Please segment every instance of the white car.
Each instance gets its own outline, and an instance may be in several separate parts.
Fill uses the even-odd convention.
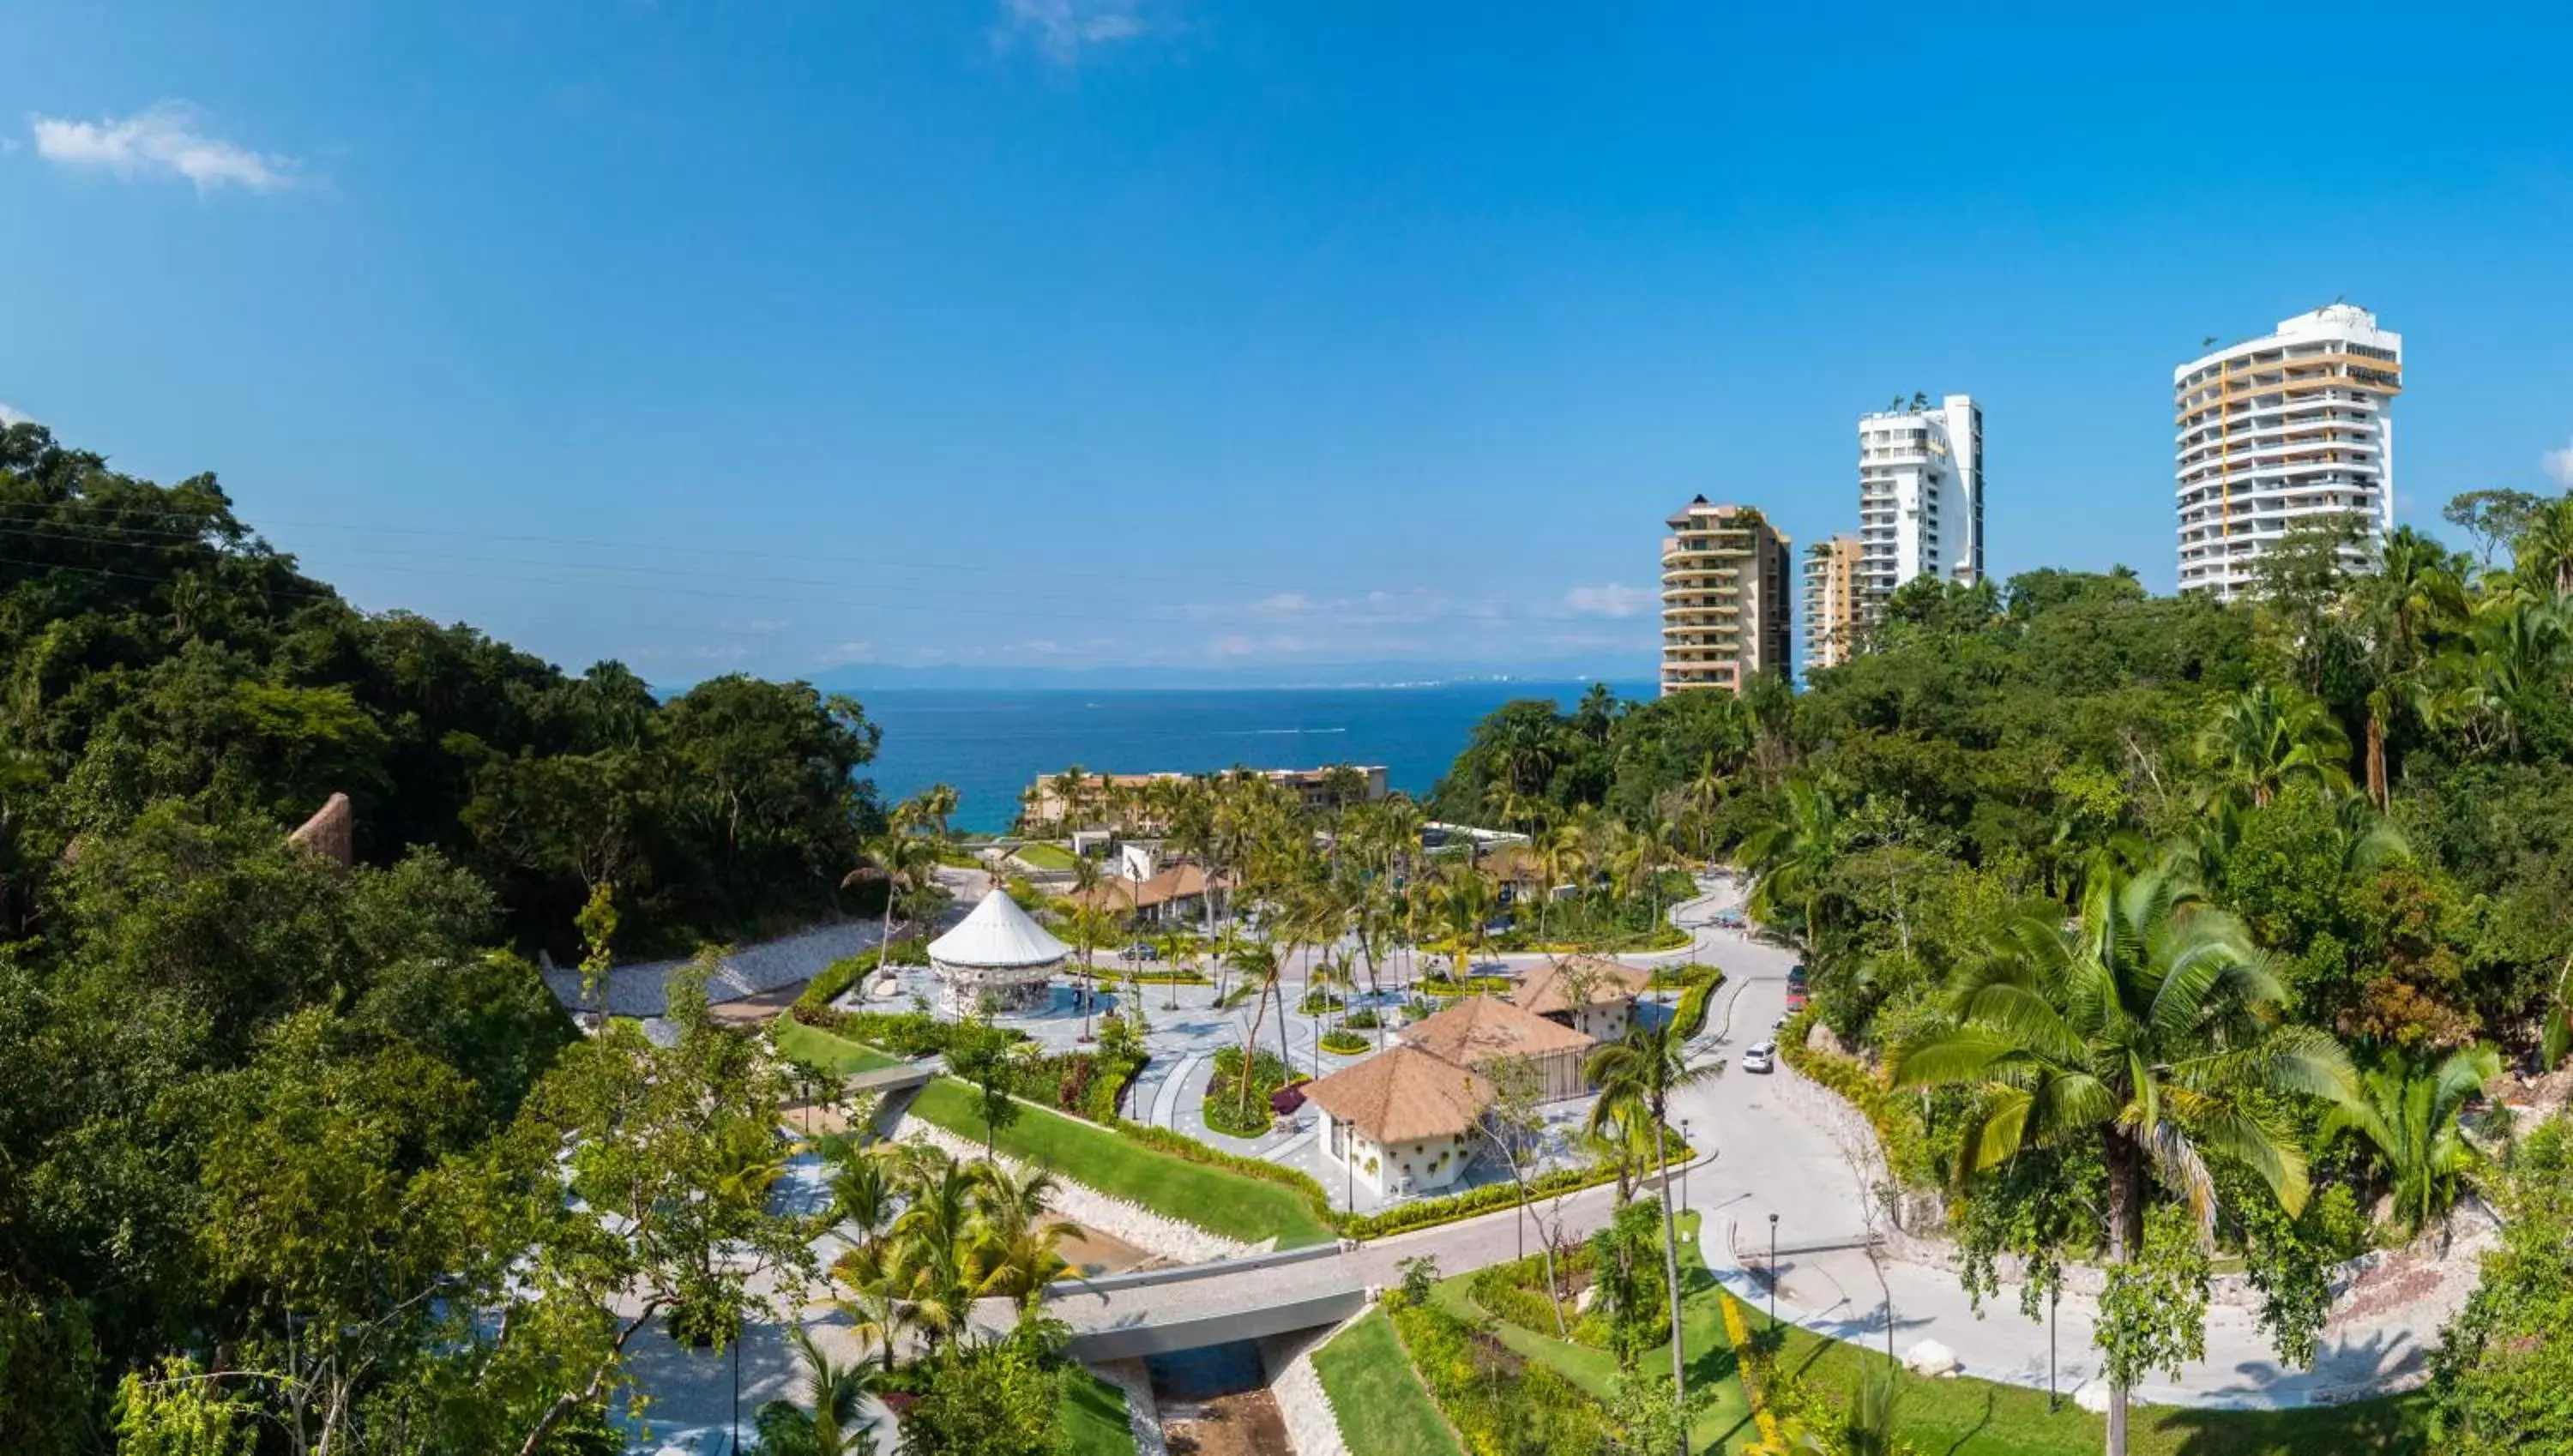
[[[1757,1074],[1769,1074],[1774,1072],[1776,1049],[1774,1043],[1765,1042],[1753,1046],[1744,1053],[1742,1066],[1743,1072]]]

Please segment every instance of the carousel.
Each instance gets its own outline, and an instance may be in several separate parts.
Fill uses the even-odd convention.
[[[929,960],[940,985],[940,1007],[950,1017],[963,1017],[988,1004],[1003,1012],[1027,1012],[1051,1006],[1051,976],[1072,950],[1039,925],[1005,893],[996,889],[984,897],[959,925],[928,945]]]

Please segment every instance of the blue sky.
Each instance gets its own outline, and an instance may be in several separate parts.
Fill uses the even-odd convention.
[[[2406,335],[2409,392],[2397,406],[2401,517],[2426,524],[2456,489],[2572,481],[2573,385],[2573,109],[2565,102],[2566,10],[2134,6],[1977,18],[1915,7],[1219,4],[1209,0],[967,0],[922,4],[486,3],[134,7],[19,4],[0,61],[0,403],[156,477],[218,470],[252,520],[363,604],[465,618],[571,666],[618,655],[661,682],[737,667],[793,675],[849,663],[1296,665],[1356,661],[1636,664],[1654,641],[1649,588],[1659,518],[1695,492],[1756,503],[1802,540],[1855,518],[1853,416],[1899,392],[1973,391],[1987,408],[1991,566],[2135,564],[2157,589],[2171,583],[2168,373],[2208,334],[2231,340],[2343,295]]]

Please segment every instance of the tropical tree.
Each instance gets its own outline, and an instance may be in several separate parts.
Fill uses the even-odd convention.
[[[2216,1194],[2207,1158],[2229,1159],[2253,1171],[2291,1215],[2302,1208],[2308,1186],[2304,1153],[2281,1103],[2296,1093],[2340,1100],[2352,1085],[2348,1059],[2328,1035],[2278,1022],[2285,990],[2235,920],[2201,903],[2187,879],[2163,868],[2132,873],[2106,862],[2094,875],[2078,927],[2032,917],[2000,927],[1987,956],[1962,970],[1951,991],[1952,1025],[1895,1052],[1895,1088],[1972,1087],[1983,1096],[1961,1142],[1960,1170],[1993,1168],[2033,1148],[2095,1144],[2107,1177],[2106,1246],[2113,1277],[2141,1248],[2150,1179],[2183,1198],[2202,1231],[2211,1225]],[[2109,1452],[2126,1450],[2128,1385],[2136,1371],[2113,1370]]]
[[[878,946],[882,952],[891,949],[890,928],[897,906],[919,895],[930,883],[938,861],[936,845],[908,833],[891,832],[867,842],[866,863],[843,879],[844,887],[867,882],[882,882],[885,894]]]
[[[822,1347],[808,1327],[792,1323],[787,1333],[803,1371],[806,1401],[802,1408],[782,1399],[765,1404],[756,1415],[762,1450],[772,1456],[853,1456],[874,1449],[864,1405],[874,1383],[864,1361],[841,1363]]]
[[[2222,705],[2199,739],[2212,774],[2211,799],[2247,800],[2252,807],[2266,807],[2288,783],[2308,783],[2328,793],[2344,792],[2349,787],[2347,738],[2320,701],[2291,689],[2281,690],[2259,680]]]
[[[1715,1066],[1688,1067],[1683,1040],[1671,1035],[1671,1028],[1664,1024],[1631,1029],[1622,1040],[1596,1048],[1586,1064],[1585,1075],[1600,1092],[1588,1123],[1594,1132],[1605,1132],[1615,1121],[1644,1122],[1651,1127],[1659,1178],[1659,1195],[1664,1227],[1665,1280],[1670,1312],[1674,1396],[1685,1404],[1684,1341],[1681,1323],[1681,1285],[1676,1254],[1676,1229],[1669,1184],[1667,1129],[1669,1099],[1674,1092],[1718,1075]]]
[[[1844,833],[1839,807],[1824,786],[1807,779],[1789,780],[1777,798],[1753,824],[1736,850],[1736,863],[1755,878],[1747,909],[1762,924],[1779,925],[1791,911],[1796,918],[1798,935],[1809,952],[1817,948],[1821,927],[1825,882],[1843,847]]]
[[[2396,1212],[2408,1230],[2417,1233],[2455,1201],[2461,1177],[2478,1163],[2477,1153],[2460,1128],[2458,1110],[2500,1071],[2499,1054],[2487,1047],[2458,1048],[2433,1066],[2398,1052],[2359,1076],[2352,1094],[2336,1102],[2325,1114],[2320,1128],[2325,1135],[2344,1129],[2358,1132],[2389,1183]]]

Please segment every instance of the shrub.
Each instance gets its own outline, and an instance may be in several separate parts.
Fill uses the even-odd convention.
[[[1241,1048],[1224,1048],[1217,1053],[1202,1110],[1209,1126],[1235,1136],[1256,1137],[1269,1130],[1273,1119],[1269,1096],[1295,1079],[1294,1073],[1279,1055],[1263,1050],[1253,1062],[1248,1116],[1244,1114],[1242,1082],[1244,1059]]]
[[[1404,1302],[1391,1313],[1395,1328],[1439,1408],[1473,1451],[1596,1451],[1608,1448],[1608,1428],[1603,1409],[1553,1368],[1521,1360],[1493,1338],[1431,1303]]]
[[[1722,975],[1719,970],[1711,976],[1688,985],[1674,1011],[1673,1027],[1677,1036],[1684,1040],[1695,1037],[1702,1031],[1708,1015],[1713,994],[1722,984]]]
[[[1351,1055],[1366,1051],[1372,1044],[1363,1036],[1354,1031],[1343,1029],[1336,1029],[1323,1035],[1319,1043],[1322,1050],[1339,1055]]]
[[[1555,1313],[1559,1309],[1563,1325],[1575,1342],[1596,1346],[1604,1343],[1604,1321],[1593,1320],[1575,1309],[1573,1298],[1548,1299],[1542,1288],[1545,1277],[1544,1256],[1538,1254],[1476,1270],[1467,1286],[1475,1303],[1490,1314],[1548,1338],[1559,1337]],[[1587,1244],[1556,1252],[1556,1275],[1568,1285],[1577,1281],[1590,1271],[1592,1253]]]
[[[1339,995],[1325,988],[1316,988],[1307,992],[1298,1004],[1299,1013],[1306,1016],[1313,1016],[1341,1008],[1345,1003]]]
[[[1505,994],[1512,988],[1508,978],[1495,976],[1474,976],[1461,981],[1442,975],[1421,978],[1414,989],[1426,996],[1436,998],[1455,998],[1473,994]]]
[[[1694,987],[1707,982],[1721,982],[1723,975],[1722,969],[1703,963],[1690,962],[1675,966],[1657,968],[1651,973],[1650,988],[1658,990]]]
[[[1374,1030],[1382,1024],[1379,1015],[1374,1009],[1362,1008],[1348,1014],[1342,1021],[1342,1026],[1346,1029],[1355,1031]]]
[[[809,981],[794,1004],[797,1011],[825,1009],[863,975],[875,973],[887,960],[889,952],[879,949],[834,961]],[[916,938],[894,942],[889,949],[890,963],[897,966],[920,966],[929,964],[926,943]]]

